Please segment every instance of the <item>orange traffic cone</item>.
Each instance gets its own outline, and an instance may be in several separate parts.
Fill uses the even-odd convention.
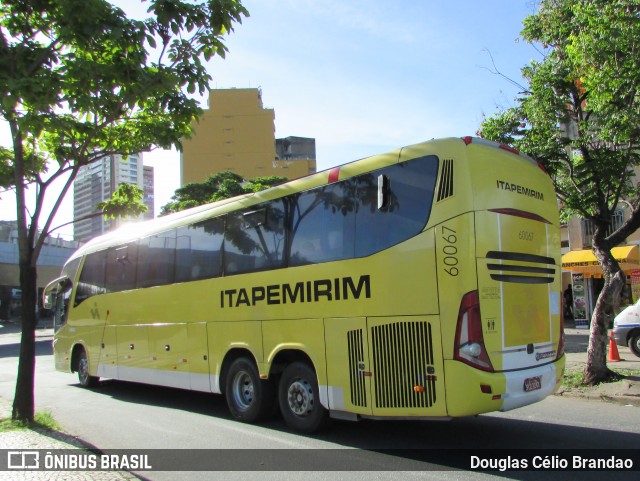
[[[617,362],[621,361],[617,347],[616,341],[613,337],[613,333],[611,331],[610,336],[609,350],[608,357],[608,362]]]

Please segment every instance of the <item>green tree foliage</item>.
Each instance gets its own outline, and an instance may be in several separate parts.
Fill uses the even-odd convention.
[[[80,168],[112,154],[130,154],[181,145],[181,139],[190,135],[191,127],[201,110],[190,94],[205,92],[211,80],[204,63],[215,55],[224,57],[226,50],[222,37],[249,14],[238,0],[181,1],[177,0],[149,0],[146,20],[132,20],[106,0],[3,0],[0,4],[0,115],[9,127],[13,144],[0,150],[0,179],[3,187],[13,189],[16,194],[21,287],[23,295],[23,330],[13,417],[29,421],[33,419],[33,388],[36,309],[36,263],[45,238],[53,229],[53,219]],[[35,186],[36,206],[28,213],[25,196],[28,185]],[[63,179],[62,193],[51,195],[49,187],[58,179]]]
[[[147,206],[143,204],[144,191],[134,184],[126,183],[121,183],[113,193],[111,198],[103,202],[99,202],[96,206],[96,211],[92,213],[60,225],[50,231],[50,233],[62,227],[84,220],[102,216],[106,219],[127,218],[125,217],[135,218],[144,213],[148,210]]]
[[[111,199],[98,203],[97,208],[101,212],[105,219],[113,219],[121,217],[136,217],[148,210],[147,206],[142,203],[144,191],[135,184],[125,183],[121,183],[112,195]]]
[[[257,192],[287,181],[286,177],[273,176],[265,177],[259,177],[245,181],[240,175],[226,171],[209,176],[203,183],[189,183],[176,190],[170,201],[161,208],[161,216],[180,211],[193,207],[253,192]]]
[[[563,219],[576,215],[593,222],[596,228],[592,241],[594,253],[603,270],[605,285],[597,301],[592,320],[587,364],[584,372],[586,384],[594,384],[613,376],[606,366],[607,314],[617,311],[621,290],[627,280],[610,250],[640,227],[640,194],[633,171],[640,163],[640,4],[637,0],[542,0],[537,13],[526,18],[522,34],[525,40],[542,48],[543,60],[532,62],[521,70],[528,85],[513,107],[499,112],[482,123],[480,134],[484,137],[514,146],[542,163],[552,176],[561,205]],[[613,212],[623,200],[625,206],[630,206],[630,215],[618,230],[608,233]]]

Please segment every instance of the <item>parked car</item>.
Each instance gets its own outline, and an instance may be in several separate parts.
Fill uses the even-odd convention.
[[[617,345],[627,345],[636,356],[640,357],[640,299],[635,304],[628,307],[615,317],[613,331],[613,336]]]

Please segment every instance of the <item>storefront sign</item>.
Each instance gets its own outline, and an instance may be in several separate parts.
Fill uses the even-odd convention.
[[[572,276],[573,304],[573,311],[576,328],[589,328],[589,321],[587,317],[588,313],[587,306],[587,302],[585,290],[585,283],[584,274],[580,273],[573,273]]]
[[[640,296],[640,270],[635,270],[630,272],[631,282],[631,287],[633,301],[634,305],[639,298]]]

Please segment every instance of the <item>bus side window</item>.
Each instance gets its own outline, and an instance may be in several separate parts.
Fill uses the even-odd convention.
[[[74,302],[74,306],[77,306],[90,297],[96,295],[103,294],[107,292],[105,280],[105,275],[107,252],[105,249],[104,251],[95,252],[87,255],[84,262],[78,281]]]
[[[352,258],[354,254],[355,234],[355,204],[354,199],[355,183],[351,179],[307,191],[297,197],[290,197],[292,217],[291,242],[289,265],[294,266],[332,261]]]
[[[107,254],[106,277],[106,287],[109,292],[116,292],[134,289],[136,285],[137,247],[137,241],[123,246],[109,249]]]
[[[170,284],[174,282],[175,259],[176,253],[176,229],[152,236],[140,240],[138,246],[137,272],[136,287],[141,288],[165,285]]]
[[[367,256],[388,248],[420,233],[429,219],[437,175],[438,158],[434,156],[427,156],[396,164],[374,172],[356,177],[358,206],[356,220],[356,257]],[[379,201],[379,176],[385,176],[385,202],[381,205]]]
[[[285,240],[285,212],[283,199],[279,199],[255,206],[246,211],[229,214],[225,234],[225,274],[243,273],[283,267]]]
[[[176,240],[175,275],[175,282],[185,282],[218,277],[221,275],[222,251],[222,246],[225,218],[219,217],[192,225],[178,228]]]

